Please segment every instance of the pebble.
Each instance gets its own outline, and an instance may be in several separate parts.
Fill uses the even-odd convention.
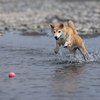
[[[85,2],[80,1],[76,1],[76,0],[72,2],[66,1],[65,2],[58,0],[60,1],[52,0],[27,0],[21,0],[20,2],[17,0],[11,1],[13,0],[5,0],[5,2],[0,3],[0,31],[8,30],[9,31],[13,31],[15,30],[20,31],[24,32],[22,31],[32,30],[36,31],[43,30],[49,28],[49,24],[51,23],[56,24],[60,22],[66,23],[67,22],[66,19],[70,19],[74,21],[76,28],[79,31],[83,31],[83,33],[95,32],[93,31],[96,30],[96,32],[100,33],[100,1],[83,1]],[[93,29],[90,27],[94,27],[94,28]],[[10,9],[11,7],[12,9],[12,10]],[[97,26],[95,27],[93,26]],[[61,6],[58,6],[59,5]]]
[[[27,28],[24,26],[22,26],[18,28],[18,31],[27,31]]]
[[[0,31],[0,36],[4,36],[3,35]]]

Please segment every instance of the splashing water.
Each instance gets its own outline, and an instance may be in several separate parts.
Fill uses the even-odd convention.
[[[100,52],[99,51],[93,52],[87,52],[87,56],[88,60],[86,62],[83,57],[80,53],[78,53],[76,58],[71,54],[67,54],[67,56],[65,56],[65,53],[64,55],[61,49],[59,52],[59,63],[61,64],[65,63],[70,64],[74,64],[72,63],[77,64],[87,62],[87,63],[91,62],[96,61],[100,58]]]
[[[100,52],[98,51],[94,52],[92,52],[88,53],[89,61],[88,59],[89,63],[91,61],[97,61],[100,57]]]

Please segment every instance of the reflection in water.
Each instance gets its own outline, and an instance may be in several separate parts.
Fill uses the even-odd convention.
[[[82,65],[74,65],[64,66],[60,68],[56,68],[55,73],[53,79],[53,91],[55,91],[54,96],[60,97],[64,96],[65,97],[71,97],[75,96],[76,91],[77,92],[79,91],[77,91],[79,87],[78,83],[81,82],[78,80],[82,77],[81,76],[85,71],[85,65],[84,64]]]

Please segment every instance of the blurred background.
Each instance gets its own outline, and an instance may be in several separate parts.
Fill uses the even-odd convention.
[[[100,0],[0,0],[0,31],[1,35],[3,33],[2,31],[6,30],[10,32],[15,31],[13,30],[21,31],[25,31],[30,30],[34,32],[39,32],[40,30],[49,29],[49,23],[51,23],[56,24],[60,22],[64,22],[66,25],[66,19],[70,19],[74,21],[75,25],[77,30],[81,31],[84,33],[88,33],[95,32],[100,33]]]

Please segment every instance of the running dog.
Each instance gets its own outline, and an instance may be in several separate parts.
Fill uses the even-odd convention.
[[[70,53],[74,54],[74,57],[76,57],[76,50],[78,49],[83,56],[84,60],[87,61],[87,55],[86,57],[87,53],[87,50],[86,52],[85,46],[82,40],[82,39],[78,34],[75,28],[74,24],[71,20],[67,20],[68,25],[66,25],[62,23],[56,24],[57,25],[50,24],[51,30],[51,31],[53,35],[56,40],[56,48],[54,50],[56,54],[59,52],[59,48],[61,45],[65,47],[63,48],[68,48],[70,52]]]

